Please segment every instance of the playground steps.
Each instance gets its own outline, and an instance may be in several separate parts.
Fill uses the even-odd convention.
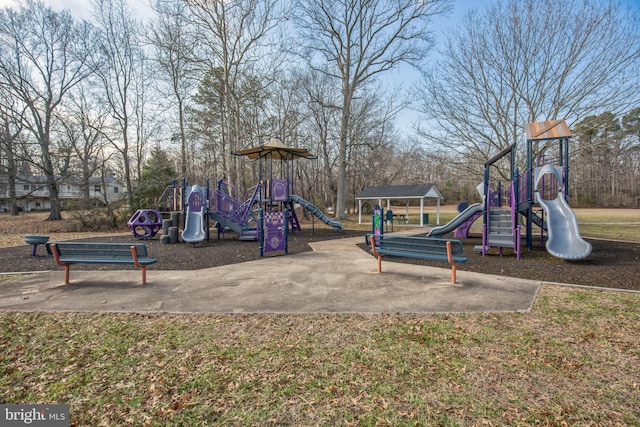
[[[295,211],[293,202],[290,200],[286,202],[287,209],[288,207],[290,214],[289,222],[290,221],[292,231],[297,231],[297,232],[301,231],[301,228],[300,223]]]
[[[489,222],[490,226],[488,236],[488,240],[489,246],[508,247],[514,247],[513,226],[511,216],[511,209],[498,209],[494,208],[490,210],[490,218]]]
[[[257,232],[255,227],[249,227],[238,224],[234,221],[223,216],[215,212],[210,212],[210,217],[217,223],[216,225],[220,231],[230,230],[234,232],[238,233],[240,240],[257,240]]]
[[[238,237],[239,240],[248,241],[254,241],[258,240],[257,230],[255,229],[245,229]]]
[[[546,231],[547,230],[547,226],[546,221],[543,220],[541,216],[534,212],[533,213],[532,218],[532,222],[539,227],[545,230]]]

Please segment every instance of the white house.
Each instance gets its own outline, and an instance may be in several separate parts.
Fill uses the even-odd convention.
[[[18,207],[25,211],[50,209],[49,190],[46,184],[46,176],[35,176],[19,175],[16,179],[16,196]],[[91,201],[91,206],[103,206],[117,202],[124,198],[126,191],[124,184],[114,177],[90,177],[89,182],[89,197]],[[79,178],[63,178],[59,177],[57,186],[60,200],[63,208],[70,205],[75,205],[83,199],[83,181]],[[9,211],[9,192],[8,176],[4,173],[0,178],[0,211]]]

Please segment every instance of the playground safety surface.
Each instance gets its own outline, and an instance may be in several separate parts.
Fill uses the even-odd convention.
[[[160,261],[148,270],[149,284],[140,286],[140,272],[131,267],[79,265],[71,267],[71,285],[63,286],[63,271],[40,246],[36,256],[31,256],[31,246],[0,247],[0,272],[47,272],[0,284],[0,310],[129,311],[154,312],[419,312],[502,311],[529,310],[539,286],[542,282],[557,282],[590,286],[640,290],[640,244],[589,239],[595,249],[587,259],[576,262],[568,262],[552,257],[538,243],[519,260],[506,248],[502,257],[495,248],[485,258],[472,250],[480,242],[478,237],[463,240],[468,263],[459,265],[457,286],[450,285],[450,271],[444,263],[419,260],[390,258],[383,262],[383,274],[376,274],[376,261],[363,249],[365,232],[361,230],[345,230],[338,232],[328,229],[307,227],[289,237],[289,255],[260,257],[256,242],[238,241],[233,234],[193,246],[185,244],[171,245],[161,244],[159,239],[145,240],[151,255]],[[138,242],[131,235],[116,234],[85,240],[120,242]],[[406,233],[425,233],[425,229],[413,229]]]
[[[383,261],[383,273],[378,275],[376,259],[356,246],[364,240],[361,236],[310,243],[313,251],[263,258],[242,263],[195,270],[148,270],[147,285],[141,285],[139,270],[84,270],[79,266],[71,268],[71,284],[64,285],[62,268],[0,284],[0,310],[38,311],[160,312],[211,313],[370,313],[391,312],[406,313],[530,311],[542,282],[459,270],[456,285],[450,284],[451,274],[446,264],[436,267]]]

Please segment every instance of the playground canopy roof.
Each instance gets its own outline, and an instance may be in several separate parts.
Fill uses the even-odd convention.
[[[314,158],[316,157],[305,148],[299,148],[287,147],[280,139],[272,138],[267,144],[234,152],[233,154],[241,156],[246,156],[251,159],[268,158],[279,160],[292,160],[296,158]]]
[[[541,140],[565,138],[571,137],[571,133],[565,121],[566,120],[550,120],[550,121],[526,123],[525,128],[527,140]]]

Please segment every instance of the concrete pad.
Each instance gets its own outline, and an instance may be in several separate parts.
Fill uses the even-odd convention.
[[[542,282],[475,273],[458,270],[456,285],[450,285],[451,271],[447,268],[438,268],[384,261],[382,273],[377,273],[377,260],[354,245],[364,242],[364,237],[313,243],[314,252],[273,257],[232,265],[193,271],[173,271],[147,270],[147,285],[140,285],[140,271],[83,271],[71,269],[70,285],[63,285],[64,270],[41,273],[18,280],[0,284],[0,311],[76,311],[111,312],[247,313],[413,313],[527,311],[531,309]]]

